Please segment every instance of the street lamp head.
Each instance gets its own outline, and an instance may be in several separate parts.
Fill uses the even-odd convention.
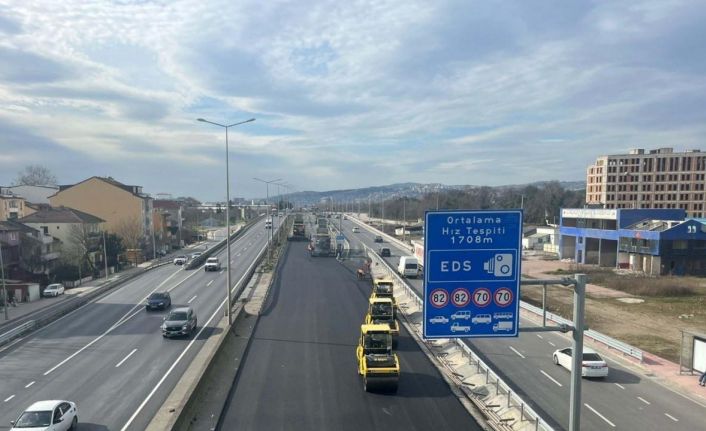
[[[197,121],[202,122],[206,122],[206,120],[202,118],[198,118]]]

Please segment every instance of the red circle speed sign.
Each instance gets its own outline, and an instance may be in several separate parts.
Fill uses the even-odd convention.
[[[442,289],[434,289],[430,294],[430,304],[437,308],[441,308],[447,305],[449,298],[448,292]]]
[[[464,307],[470,302],[471,296],[468,290],[464,288],[457,288],[452,292],[451,296],[451,300],[453,304],[457,307]]]
[[[485,307],[491,302],[492,298],[490,291],[486,288],[479,288],[474,290],[472,297],[474,304],[479,307]]]
[[[513,295],[512,291],[508,288],[500,288],[495,292],[494,297],[494,301],[497,305],[501,307],[505,307],[509,305],[512,301]]]

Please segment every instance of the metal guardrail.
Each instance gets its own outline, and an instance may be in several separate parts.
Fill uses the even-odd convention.
[[[479,371],[485,373],[487,382],[495,381],[496,391],[503,391],[507,396],[509,406],[512,400],[520,408],[521,414],[521,420],[527,420],[535,423],[535,430],[554,431],[554,429],[540,416],[535,412],[527,402],[510,388],[472,349],[471,347],[458,338],[453,340],[462,350],[470,360],[471,364],[476,365]],[[413,289],[385,260],[380,258],[371,248],[364,244],[362,244],[370,258],[383,266],[387,271],[389,276],[395,280],[396,284],[403,288],[405,292],[415,303],[421,307],[423,305],[423,301]],[[467,391],[463,392],[468,395]]]
[[[584,335],[609,347],[637,359],[641,362],[643,361],[643,352],[642,350],[628,344],[596,331],[590,329],[584,332]],[[555,314],[547,311],[546,315],[548,319],[557,323],[562,324],[573,325],[572,321]],[[542,309],[528,303],[521,301],[521,307],[530,312],[541,316],[543,313]]]
[[[0,346],[1,346],[24,334],[25,333],[31,331],[35,325],[35,321],[31,320],[4,333],[0,334]]]

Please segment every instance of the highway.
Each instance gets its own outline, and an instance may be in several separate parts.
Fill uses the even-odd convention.
[[[355,349],[371,288],[369,281],[358,281],[352,269],[331,258],[308,256],[305,242],[292,242],[265,303],[218,427],[222,430],[444,430],[481,430],[411,337],[402,330],[398,350],[401,366],[399,390],[397,395],[366,393],[356,367]]]
[[[68,399],[77,403],[79,412],[79,430],[142,430],[168,395],[183,372],[211,333],[211,326],[222,316],[225,299],[225,272],[205,272],[202,268],[186,270],[179,266],[166,265],[150,271],[114,289],[109,293],[28,336],[20,342],[0,354],[0,429],[6,429],[24,408],[36,401],[47,399]],[[165,311],[145,311],[144,300],[152,291],[171,291],[173,307],[188,305],[194,308],[198,317],[197,334],[183,339],[163,339],[160,328]],[[262,219],[232,243],[232,284],[236,285],[266,243],[266,231]],[[225,270],[225,249],[218,254]]]
[[[603,355],[610,367],[610,376],[604,380],[582,379],[582,396],[581,429],[588,431],[601,431],[613,429],[638,431],[679,429],[684,431],[703,430],[706,407],[669,389],[645,376],[637,373]],[[482,339],[472,339],[467,342],[494,370],[540,414],[551,424],[559,429],[568,429],[569,417],[570,372],[553,364],[551,355],[556,349],[571,346],[570,337],[557,333],[522,333],[518,338]],[[353,233],[351,227],[360,225],[348,220],[342,222],[343,231],[353,248],[361,248],[362,242],[376,251],[382,244],[374,242],[374,233],[367,227],[361,227],[360,233]],[[391,248],[392,256],[384,259],[396,268],[400,255],[411,255],[411,251],[385,239],[384,246]],[[421,297],[423,293],[423,279],[405,279]],[[534,324],[523,319],[520,326],[529,326]]]

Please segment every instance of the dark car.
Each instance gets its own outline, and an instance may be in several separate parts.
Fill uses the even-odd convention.
[[[181,307],[172,310],[165,318],[161,328],[162,330],[163,337],[182,336],[190,335],[197,327],[197,319],[196,314],[191,307]]]
[[[390,257],[391,255],[390,249],[386,247],[381,247],[379,250],[379,255],[383,257]]]
[[[165,309],[171,306],[171,298],[169,292],[154,292],[147,298],[146,305],[146,310]]]
[[[382,243],[383,241],[383,240],[382,236],[378,235],[376,235],[374,239],[374,242],[378,243]]]

